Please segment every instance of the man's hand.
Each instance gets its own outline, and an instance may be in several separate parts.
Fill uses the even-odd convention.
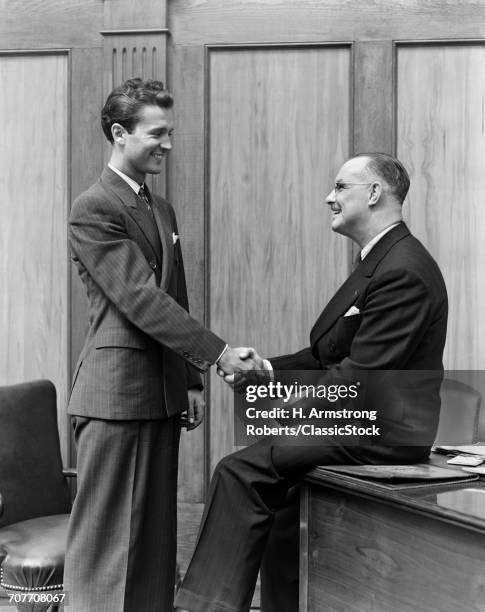
[[[188,399],[189,407],[181,416],[181,426],[186,428],[187,431],[193,430],[201,424],[204,418],[205,410],[205,403],[202,391],[195,389],[188,389]]]
[[[261,369],[263,366],[263,360],[256,352],[254,348],[245,347],[235,348],[228,347],[222,355],[217,363],[218,369],[222,371],[224,375],[232,375],[237,372],[243,372]]]
[[[221,366],[222,358],[218,363],[218,367],[217,372],[233,390],[238,391],[245,387],[249,379],[258,376],[261,370],[265,369],[263,358],[258,354],[254,348],[250,347],[241,347],[233,349],[229,347],[224,355],[230,350],[236,353],[239,360],[246,366],[244,369],[237,367],[232,373],[224,370]]]

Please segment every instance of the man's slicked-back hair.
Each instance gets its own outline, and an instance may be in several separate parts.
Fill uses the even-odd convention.
[[[126,81],[119,86],[112,90],[107,99],[101,113],[101,123],[104,134],[109,141],[113,144],[113,136],[111,132],[111,128],[113,124],[118,123],[124,127],[130,134],[133,131],[140,117],[141,110],[144,106],[151,105],[156,105],[162,108],[171,108],[173,105],[173,97],[164,87],[162,81],[152,80],[143,80],[140,78],[133,78]]]
[[[407,171],[403,164],[396,158],[384,153],[378,153],[372,152],[370,153],[359,153],[353,157],[363,157],[368,159],[367,168],[385,181],[386,184],[391,188],[392,192],[402,205],[409,189],[410,183],[410,179]]]

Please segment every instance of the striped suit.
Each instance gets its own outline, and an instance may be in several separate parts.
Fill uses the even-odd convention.
[[[179,414],[187,408],[187,389],[201,384],[199,372],[207,371],[223,350],[226,343],[189,316],[183,263],[174,211],[166,201],[156,196],[152,198],[152,215],[130,186],[110,168],[106,168],[98,182],[75,200],[70,217],[70,241],[73,258],[86,289],[89,301],[89,330],[75,370],[68,411],[73,417],[74,433],[78,450],[78,491],[71,516],[65,572],[65,584],[69,594],[71,612],[120,612],[126,610],[151,611],[171,609],[175,568],[177,458],[180,429]]]

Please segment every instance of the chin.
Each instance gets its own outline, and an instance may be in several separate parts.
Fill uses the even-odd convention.
[[[160,166],[147,168],[145,171],[146,174],[155,175],[157,175],[161,173],[163,169],[163,167],[161,164]]]
[[[337,224],[333,225],[332,223],[332,231],[339,234],[344,236],[349,237],[349,235],[345,228],[346,227],[341,224]]]

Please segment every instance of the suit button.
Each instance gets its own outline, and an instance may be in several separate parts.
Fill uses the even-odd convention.
[[[335,343],[331,342],[329,346],[331,352],[335,352],[336,351],[336,347]]]
[[[150,267],[154,270],[158,269],[157,268],[157,265],[155,260],[150,260],[149,263]]]

